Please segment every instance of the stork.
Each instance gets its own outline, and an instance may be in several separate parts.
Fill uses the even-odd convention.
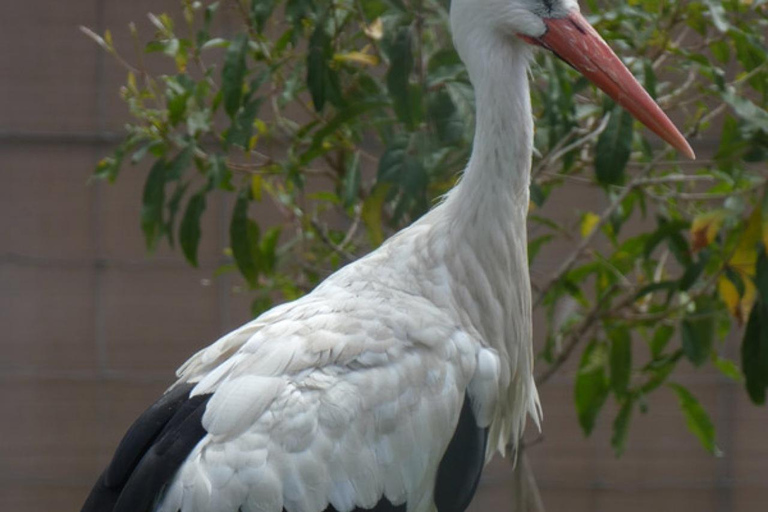
[[[435,208],[370,254],[334,273],[308,295],[270,310],[195,354],[177,372],[178,381],[131,426],[85,503],[82,512],[362,512],[463,512],[472,498],[485,462],[520,439],[528,415],[539,425],[542,412],[533,376],[531,297],[526,250],[526,213],[528,208],[533,125],[527,75],[534,45],[549,49],[587,77],[642,122],[689,158],[694,156],[689,144],[580,13],[576,0],[452,0],[451,15],[453,38],[476,92],[476,131],[472,153],[462,179]]]

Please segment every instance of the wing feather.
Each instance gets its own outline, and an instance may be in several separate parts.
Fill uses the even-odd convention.
[[[194,510],[211,500],[196,495],[208,489],[240,497],[243,512],[322,512],[330,506],[337,512],[376,507],[384,498],[393,508],[406,502],[431,502],[437,467],[454,431],[466,390],[475,372],[479,345],[445,319],[442,312],[423,307],[419,314],[401,304],[389,314],[366,315],[357,300],[343,305],[311,317],[294,305],[290,318],[282,322],[274,318],[261,328],[246,327],[250,337],[240,336],[242,346],[217,368],[208,368],[208,377],[193,372],[228,349],[221,347],[208,354],[194,356],[202,362],[187,364],[185,376],[202,390],[213,392],[202,423],[209,432],[168,489],[168,499]],[[363,333],[377,333],[372,339],[359,336]],[[278,339],[265,339],[276,332],[281,334]],[[408,296],[403,302],[424,300]],[[344,293],[336,291],[335,302]]]

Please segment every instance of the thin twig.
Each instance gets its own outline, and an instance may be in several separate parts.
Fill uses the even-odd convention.
[[[619,207],[624,200],[637,185],[640,180],[645,178],[648,173],[655,168],[656,163],[664,157],[664,152],[657,155],[652,161],[648,163],[618,195],[614,201],[602,212],[596,225],[592,231],[582,239],[576,248],[566,259],[560,266],[555,274],[538,295],[534,303],[534,309],[540,305],[546,294],[556,282],[560,281],[565,274],[570,271],[582,254],[592,242],[599,232],[602,227]]]
[[[353,261],[357,258],[355,255],[347,251],[333,242],[327,235],[323,227],[317,221],[313,219],[311,220],[311,224],[314,229],[317,233],[320,238],[326,245],[343,258],[345,259],[345,263]]]
[[[567,342],[555,360],[541,373],[535,379],[536,385],[541,386],[547,382],[559,369],[568,359],[571,354],[582,338],[593,326],[601,317],[602,307],[610,298],[612,291],[616,289],[616,285],[612,285],[590,312],[582,321],[576,329],[570,331]],[[628,301],[625,299],[615,309],[619,309],[625,306]],[[633,299],[632,294],[628,298]]]
[[[354,208],[355,215],[352,223],[340,245],[341,249],[342,248],[346,247],[351,241],[355,235],[360,224],[362,217],[362,206],[359,202]]]

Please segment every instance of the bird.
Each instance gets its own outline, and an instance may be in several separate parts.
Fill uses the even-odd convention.
[[[536,46],[554,52],[681,153],[694,159],[690,145],[581,13],[576,0],[453,0],[450,10],[451,35],[476,93],[476,124],[472,151],[460,181],[428,213],[362,258],[338,270],[304,297],[275,307],[195,353],[177,372],[177,380],[129,429],[84,504],[82,512],[464,512],[475,493],[483,467],[498,452],[503,455],[520,440],[529,417],[540,428],[542,409],[533,374],[532,303],[527,254],[526,224],[533,143],[533,123],[528,74]]]

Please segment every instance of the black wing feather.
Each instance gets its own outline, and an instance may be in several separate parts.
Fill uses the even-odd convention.
[[[123,438],[109,466],[100,477],[84,505],[82,512],[150,512],[166,487],[190,452],[207,433],[202,425],[202,418],[210,395],[199,395],[189,399],[192,384],[173,388],[139,417]],[[439,465],[435,486],[434,499],[438,512],[464,512],[474,496],[484,464],[488,430],[478,427],[468,398],[466,396],[455,432]],[[355,508],[353,512],[405,512],[406,504],[394,505],[384,498],[371,509]],[[325,512],[337,512],[330,505]]]
[[[464,512],[475,494],[485,462],[485,454],[488,434],[488,430],[478,426],[472,410],[469,397],[466,395],[455,432],[439,465],[435,487],[434,499],[438,512]]]
[[[81,512],[144,512],[150,510],[165,487],[188,455],[206,433],[201,423],[209,395],[200,395],[188,398],[193,385],[184,385],[173,388],[142,414],[130,428],[118,447],[110,464],[98,480],[83,507]]]

